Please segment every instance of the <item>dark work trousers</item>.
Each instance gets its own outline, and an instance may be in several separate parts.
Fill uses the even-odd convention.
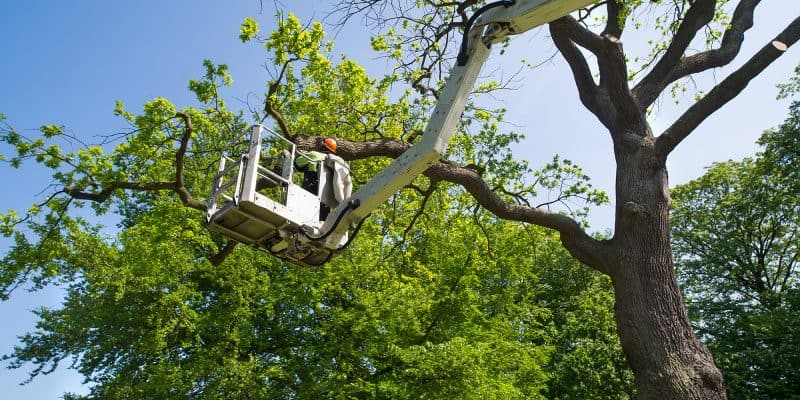
[[[311,171],[307,170],[303,172],[303,180],[301,184],[302,188],[317,196],[319,195],[319,175],[318,171]],[[320,211],[319,220],[322,221],[326,219],[330,212],[330,207],[324,204],[320,203]]]

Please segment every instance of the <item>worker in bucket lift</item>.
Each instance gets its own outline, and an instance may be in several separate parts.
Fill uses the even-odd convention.
[[[311,151],[302,156],[297,157],[295,162],[299,171],[303,172],[302,188],[320,197],[320,221],[325,220],[332,209],[351,196],[352,188],[352,183],[349,172],[349,166],[342,158],[335,154],[338,145],[334,138],[324,138],[320,151]],[[320,183],[321,179],[324,184],[320,191]]]

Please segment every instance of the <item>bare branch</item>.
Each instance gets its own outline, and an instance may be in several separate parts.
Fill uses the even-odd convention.
[[[667,51],[654,68],[632,91],[642,111],[650,106],[667,86],[676,81],[692,74],[726,65],[732,61],[739,52],[744,39],[744,33],[753,26],[753,13],[760,0],[742,0],[735,9],[730,27],[726,30],[719,48],[684,57],[686,49],[698,30],[709,23],[713,17],[714,11],[714,4],[709,5],[699,1],[691,7]]]
[[[628,86],[626,61],[619,38],[611,35],[600,36],[592,32],[570,16],[565,16],[551,23],[551,26],[556,25],[558,34],[564,34],[572,41],[590,51],[597,57],[600,75],[599,88],[607,95],[611,102],[596,101],[597,105],[592,104],[593,108],[589,108],[613,134],[622,130],[627,125],[643,122],[641,114],[638,109]],[[563,43],[562,44],[570,58],[581,70],[585,68],[577,58],[576,50],[571,49]],[[586,81],[585,71],[581,71],[580,76],[581,81]]]
[[[471,7],[479,3],[475,0],[439,2],[425,1],[425,7],[419,9],[413,2],[377,0],[343,0],[330,15],[339,15],[336,24],[340,26],[358,15],[362,16],[362,24],[378,30],[385,30],[386,26],[401,27],[407,33],[397,40],[403,48],[416,48],[410,56],[397,61],[395,69],[403,72],[412,88],[422,95],[438,97],[438,84],[447,70],[447,60],[453,56],[452,46],[458,42],[449,39],[464,27],[469,17],[468,13]]]
[[[598,117],[604,124],[608,117],[603,113],[598,100],[598,88],[595,82],[588,64],[585,58],[569,37],[567,31],[566,24],[555,22],[549,24],[551,35],[556,46],[569,65],[576,83],[579,94],[579,98],[584,106]]]
[[[685,138],[710,115],[739,94],[748,84],[754,78],[779,57],[784,54],[786,50],[800,39],[800,16],[793,21],[773,40],[764,46],[743,65],[732,73],[716,86],[703,98],[691,107],[657,138],[656,146],[659,156],[664,158]]]
[[[620,13],[621,9],[620,0],[606,0],[606,6],[607,20],[605,28],[601,34],[604,36],[609,35],[614,37],[621,38],[622,32],[622,27],[620,19]]]

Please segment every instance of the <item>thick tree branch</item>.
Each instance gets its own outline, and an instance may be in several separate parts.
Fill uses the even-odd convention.
[[[622,44],[617,37],[608,35],[604,36],[602,52],[598,54],[598,61],[600,72],[600,87],[605,89],[614,106],[617,113],[616,128],[611,134],[626,130],[627,126],[634,124],[644,127],[643,115],[638,108],[628,85],[628,71]],[[636,129],[637,133],[643,131]]]
[[[461,185],[473,196],[480,205],[500,218],[529,223],[553,229],[559,232],[563,245],[579,260],[587,265],[605,273],[609,273],[602,258],[603,253],[601,243],[589,236],[575,220],[565,215],[505,201],[493,191],[480,176],[473,171],[445,162],[439,162],[426,171],[425,175],[432,179],[436,179]]]
[[[175,186],[173,190],[178,194],[183,204],[193,208],[206,211],[206,204],[193,198],[185,186],[183,172],[184,172],[185,156],[188,146],[189,141],[193,133],[193,129],[191,119],[188,114],[181,112],[177,112],[176,116],[181,118],[184,122],[184,133],[181,138],[179,150],[176,153],[176,165]]]
[[[583,105],[600,119],[601,122],[605,125],[609,118],[602,110],[599,99],[598,87],[595,82],[586,59],[569,37],[566,28],[566,24],[556,21],[549,24],[550,33],[557,48],[567,62],[572,72],[579,93],[579,97]]]
[[[210,262],[213,266],[217,266],[221,264],[233,251],[238,243],[230,239],[226,244],[218,253],[208,258]]]
[[[206,209],[205,203],[195,200],[186,188],[184,182],[184,173],[185,156],[188,146],[189,141],[193,133],[193,129],[191,119],[188,114],[181,112],[177,112],[176,116],[180,118],[184,121],[184,132],[181,138],[179,148],[176,153],[175,182],[173,190],[177,193],[184,204],[190,207],[202,210]]]
[[[572,255],[587,265],[607,274],[609,270],[603,261],[603,244],[589,236],[575,220],[565,215],[505,201],[472,169],[462,167],[446,161],[440,161],[429,168],[424,175],[435,181],[445,181],[457,184],[465,188],[482,207],[503,219],[529,223],[556,230],[560,233],[562,242]],[[337,154],[347,161],[377,156],[396,158],[411,146],[410,144],[389,138],[382,138],[363,142],[357,142],[337,139]],[[319,145],[321,138],[297,134],[294,141],[300,148],[309,149]]]
[[[697,0],[690,7],[682,21],[670,44],[660,59],[653,68],[634,89],[633,92],[640,109],[644,110],[651,105],[669,83],[669,78],[675,68],[680,62],[689,45],[695,37],[698,31],[713,20],[717,0]]]
[[[666,85],[692,74],[723,66],[731,62],[738,54],[744,41],[744,33],[754,25],[754,10],[761,0],[742,0],[737,6],[733,15],[731,25],[726,31],[723,37],[719,48],[710,50],[692,55],[683,59],[670,73],[667,77]]]
[[[628,86],[627,66],[621,42],[618,37],[611,35],[600,36],[590,31],[569,15],[550,23],[556,32],[553,40],[564,40],[559,38],[562,34],[574,42],[590,51],[597,57],[600,75],[600,81],[598,86],[608,97],[609,101],[597,101],[598,105],[594,110],[590,108],[605,126],[611,130],[612,134],[624,130],[627,125],[641,123],[641,114],[638,109]],[[564,54],[574,71],[573,62],[580,69],[584,68],[576,59],[577,55],[564,43],[556,43],[560,50],[564,48]],[[585,72],[581,72],[581,80],[585,80]]]
[[[265,112],[275,120],[285,137],[289,138],[293,137],[291,131],[290,131],[283,115],[275,108],[270,100],[270,98],[275,91],[278,85],[278,82],[273,82],[270,86],[265,103]]]
[[[609,35],[614,37],[621,38],[622,32],[622,25],[620,19],[620,14],[621,8],[620,0],[607,0],[606,3],[607,23],[605,28],[601,34],[604,36]]]
[[[585,27],[572,17],[568,15],[556,20],[550,23],[551,26],[555,25],[559,30],[569,37],[569,39],[588,50],[597,56],[603,51],[604,44],[603,41],[603,36],[598,35]]]
[[[264,103],[264,111],[276,121],[285,137],[291,138],[292,134],[289,129],[287,124],[283,116],[273,104],[271,100],[276,93],[291,63],[300,60],[295,57],[284,62],[276,78],[269,84]]]
[[[786,50],[800,39],[800,16],[793,21],[772,41],[763,47],[741,67],[732,73],[716,86],[703,98],[691,107],[657,138],[656,149],[659,155],[664,158],[701,123],[710,115],[739,94],[748,84],[754,78],[779,57],[784,54]]]
[[[390,138],[379,138],[360,142],[337,139],[337,154],[346,160],[363,159],[378,156],[382,156],[395,158],[410,148],[412,145],[406,142]],[[321,148],[324,138],[322,137],[298,134],[294,137],[293,141],[300,149],[309,150]]]

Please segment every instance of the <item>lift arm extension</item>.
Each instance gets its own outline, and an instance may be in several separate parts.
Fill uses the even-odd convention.
[[[420,141],[401,155],[351,196],[351,201],[340,204],[328,217],[321,228],[321,232],[345,233],[353,223],[360,221],[394,194],[438,161],[446,151],[478,75],[490,52],[489,46],[502,40],[509,35],[522,33],[593,3],[599,0],[507,0],[487,5],[467,29],[457,65],[453,67]]]

